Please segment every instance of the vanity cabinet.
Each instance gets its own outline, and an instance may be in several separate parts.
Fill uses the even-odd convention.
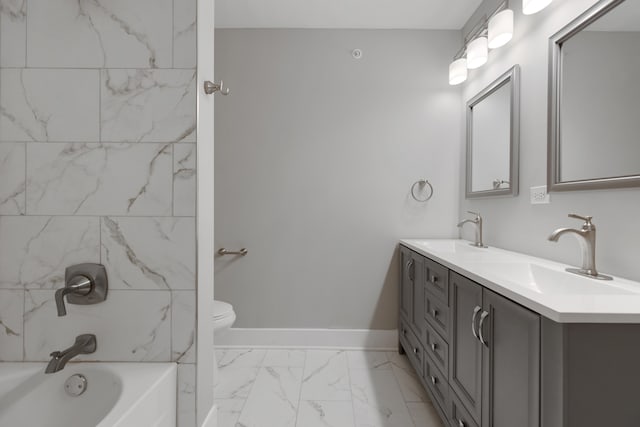
[[[410,276],[403,273],[402,289],[412,292],[413,298],[423,296],[425,304],[406,304],[413,310],[408,318],[401,314],[401,345],[409,355],[409,359],[444,419],[453,427],[540,427],[540,316],[516,303],[493,292],[465,277],[419,254],[405,253],[403,257],[404,266],[411,261],[423,271],[421,276],[414,275],[410,286],[403,283]],[[425,323],[423,335],[409,325],[417,322],[420,306]],[[412,251],[401,247],[403,253]]]

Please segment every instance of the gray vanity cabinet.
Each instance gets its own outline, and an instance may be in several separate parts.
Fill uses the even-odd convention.
[[[406,350],[410,361],[446,422],[453,427],[540,427],[541,365],[541,320],[539,315],[459,274],[401,246],[403,268],[400,328],[401,334],[401,346]],[[421,305],[416,298],[424,301]]]
[[[468,279],[454,272],[450,272],[449,280],[450,288],[449,292],[450,298],[450,316],[451,330],[449,354],[449,382],[452,389],[470,413],[476,422],[480,422],[482,406],[482,364],[483,350],[482,345],[476,337],[472,324],[473,319],[476,326],[482,311],[482,287]]]

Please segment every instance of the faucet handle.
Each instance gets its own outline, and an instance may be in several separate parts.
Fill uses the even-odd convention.
[[[593,217],[591,216],[583,216],[571,213],[567,215],[570,218],[579,219],[584,221],[588,224],[590,225]]]

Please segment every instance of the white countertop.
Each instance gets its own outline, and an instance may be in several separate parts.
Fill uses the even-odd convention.
[[[497,293],[506,297],[554,321],[561,323],[640,323],[640,283],[616,277],[611,281],[605,281],[589,278],[566,272],[565,268],[574,267],[544,259],[490,247],[482,249],[471,246],[468,241],[448,239],[404,239],[399,242],[404,246],[433,260]]]

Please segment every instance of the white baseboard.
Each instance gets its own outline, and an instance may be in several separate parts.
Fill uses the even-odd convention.
[[[216,347],[224,347],[228,348],[237,347],[268,348],[325,348],[373,350],[396,350],[398,345],[398,335],[397,330],[365,330],[343,329],[283,329],[261,328],[231,328],[222,337],[216,337],[215,343]]]
[[[211,409],[205,419],[201,427],[217,427],[217,414],[218,410],[216,405],[213,405]]]

